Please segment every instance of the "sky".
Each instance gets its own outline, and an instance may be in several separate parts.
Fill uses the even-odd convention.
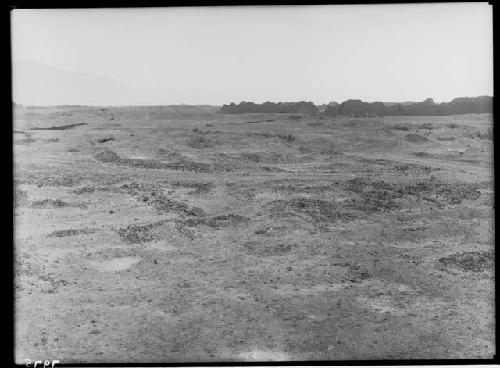
[[[244,101],[312,101],[318,104],[355,98],[367,101],[422,101],[429,96],[439,103],[461,96],[493,95],[493,64],[492,7],[486,3],[431,3],[419,4],[277,6],[203,7],[98,9],[16,9],[11,12],[13,79],[13,99],[18,103],[38,105],[75,104],[104,105],[210,104],[215,105]]]

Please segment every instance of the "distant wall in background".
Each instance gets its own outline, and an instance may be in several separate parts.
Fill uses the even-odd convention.
[[[461,97],[453,99],[451,102],[435,103],[433,99],[429,98],[422,102],[389,103],[379,102],[374,102],[370,103],[355,99],[345,101],[340,104],[332,102],[327,105],[322,105],[316,106],[311,102],[278,102],[280,103],[267,102],[260,104],[242,101],[238,104],[232,103],[228,105],[223,105],[219,112],[226,114],[261,113],[291,113],[314,114],[322,113],[328,116],[357,116],[361,117],[372,116],[438,116],[475,113],[491,113],[493,108],[493,97],[489,96],[480,96],[478,97]]]
[[[312,102],[301,101],[299,102],[281,102],[277,103],[271,102],[266,102],[262,104],[256,104],[252,102],[246,102],[244,101],[237,104],[232,103],[228,105],[223,105],[220,111],[221,113],[230,114],[255,113],[291,113],[314,114],[320,113],[318,109]]]
[[[422,102],[413,103],[395,104],[388,104],[381,102],[376,102],[370,103],[359,100],[348,100],[336,106],[329,106],[325,109],[324,114],[329,116],[344,115],[364,116],[368,115],[387,116],[438,116],[473,113],[492,113],[493,97],[487,96],[480,96],[478,97],[464,97],[456,98],[450,102],[445,102],[437,104],[430,98]]]

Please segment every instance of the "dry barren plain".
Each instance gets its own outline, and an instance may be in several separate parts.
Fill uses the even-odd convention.
[[[335,118],[289,114],[222,115],[214,107],[81,107],[17,108],[14,112],[14,183],[15,359],[22,365],[25,359],[58,359],[61,363],[132,362],[195,362],[300,360],[490,358],[495,354],[494,277],[493,122],[491,114],[433,117]]]

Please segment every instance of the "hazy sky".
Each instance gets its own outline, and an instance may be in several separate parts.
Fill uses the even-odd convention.
[[[12,37],[14,76],[14,98],[29,105],[34,93],[53,104],[78,103],[93,96],[101,104],[177,104],[220,104],[245,100],[258,102],[310,100],[319,103],[357,98],[369,101],[414,101],[432,97],[437,101],[447,101],[459,96],[493,95],[492,9],[487,3],[445,3],[441,4],[291,6],[270,6],[120,9],[16,10],[12,11]],[[16,69],[19,60],[54,69],[54,73],[76,72],[91,76],[96,82],[67,84],[63,88],[50,81],[16,77],[22,69]],[[115,81],[128,88],[117,88],[106,95],[97,76],[110,83]],[[62,89],[62,93],[50,92],[55,87]]]

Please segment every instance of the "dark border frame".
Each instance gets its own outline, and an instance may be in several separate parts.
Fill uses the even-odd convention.
[[[220,6],[240,6],[271,5],[275,6],[284,5],[346,5],[432,3],[465,2],[465,1],[344,1],[313,0],[309,1],[275,0],[266,1],[258,0],[237,1],[219,0],[173,0],[166,2],[149,0],[140,4],[124,1],[81,1],[68,2],[46,1],[42,5],[30,0],[14,0],[4,9],[4,25],[7,29],[5,33],[8,59],[4,71],[8,72],[9,80],[4,85],[7,90],[7,97],[4,105],[8,114],[8,133],[2,137],[7,140],[2,147],[9,171],[13,174],[13,147],[12,137],[13,123],[12,100],[12,75],[11,52],[10,11],[14,9],[42,9],[131,8],[167,7]],[[388,366],[405,365],[409,366],[450,365],[499,365],[500,361],[498,354],[492,359],[468,359],[386,360],[303,361],[263,362],[232,362],[146,363],[61,363],[55,367],[212,367],[263,366]],[[14,244],[13,231],[14,227],[13,192],[13,175],[7,178],[8,190],[8,200],[4,208],[8,209],[8,224],[10,229],[7,234],[9,246],[3,248],[9,260],[9,267],[3,267],[4,275],[3,279],[10,281],[7,295],[10,300],[9,309],[10,322],[7,328],[8,334],[6,349],[9,355],[9,360],[13,366],[23,367],[26,365],[15,365],[14,354],[14,327],[15,315],[14,300],[15,296],[14,283]],[[497,158],[499,150],[496,146],[498,131],[494,126],[493,130],[494,136],[493,148],[494,160],[494,175],[498,170]],[[492,0],[487,2],[493,7],[493,39],[496,39],[495,19],[498,19],[497,10]],[[495,282],[495,305],[498,305],[498,290]],[[497,48],[493,47],[493,59],[498,61]],[[497,104],[494,98],[493,117],[497,109]],[[495,210],[495,226],[499,217],[499,213]],[[498,267],[495,267],[495,279],[498,279]],[[496,199],[497,182],[495,179],[495,203]],[[496,336],[498,336],[498,324],[496,324]],[[494,82],[494,96],[496,90]],[[495,264],[497,259],[495,252]]]

